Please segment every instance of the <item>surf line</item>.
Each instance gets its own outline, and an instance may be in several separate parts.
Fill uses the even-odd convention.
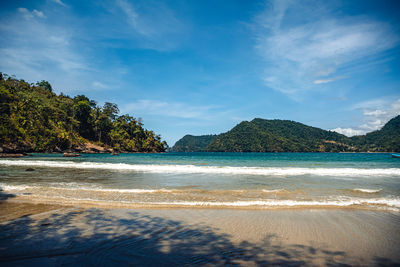
[[[0,165],[7,166],[33,166],[38,167],[61,168],[88,169],[97,169],[119,171],[132,171],[158,173],[183,173],[215,174],[260,175],[283,176],[290,175],[294,176],[303,175],[332,176],[349,176],[353,177],[360,176],[400,176],[400,168],[380,168],[376,169],[358,168],[313,168],[291,167],[245,167],[223,166],[207,166],[185,165],[137,164],[115,163],[81,162],[64,161],[22,160],[0,160]]]

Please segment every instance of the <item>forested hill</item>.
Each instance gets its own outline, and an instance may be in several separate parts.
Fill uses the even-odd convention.
[[[201,150],[195,150],[194,147],[186,146],[186,151],[237,152],[363,152],[385,152],[400,151],[400,116],[397,116],[387,123],[381,130],[373,132],[363,136],[359,136],[350,138],[338,133],[308,126],[297,122],[286,120],[267,120],[257,118],[249,122],[243,121],[229,131],[212,138],[208,144],[202,143]],[[198,143],[195,136],[191,136],[191,142],[186,144],[193,144]],[[180,146],[175,145],[172,149],[174,151],[182,151]],[[175,144],[181,144],[184,137]]]
[[[207,135],[197,136],[189,135],[185,135],[185,136],[175,143],[174,147],[173,148],[174,151],[185,152],[204,152],[210,143],[217,135]]]
[[[149,130],[144,129],[142,122],[128,115],[118,116],[119,110],[116,104],[106,102],[103,106],[98,106],[95,101],[89,99],[83,95],[79,95],[72,98],[63,94],[57,95],[47,81],[42,81],[32,85],[22,80],[14,79],[0,72],[0,152],[58,152],[71,150],[76,151],[88,152],[109,151],[113,150],[131,152],[161,152],[166,150],[167,146],[166,142],[161,140],[160,136]]]

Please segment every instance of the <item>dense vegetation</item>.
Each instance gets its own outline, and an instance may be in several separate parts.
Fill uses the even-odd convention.
[[[202,152],[206,151],[206,148],[210,142],[217,136],[215,135],[207,135],[197,136],[189,135],[185,135],[185,136],[175,143],[174,147],[173,148],[174,151],[185,152]]]
[[[12,78],[0,72],[0,149],[4,151],[33,151],[37,152],[50,151],[61,151],[70,150],[85,151],[88,146],[130,152],[158,152],[165,151],[167,145],[165,141],[161,141],[161,137],[153,132],[143,128],[142,122],[128,115],[118,116],[119,110],[116,104],[106,102],[103,106],[99,106],[92,100],[83,95],[78,95],[73,98],[62,94],[58,95],[54,93],[50,83],[43,81],[32,84]]]
[[[187,136],[178,141],[172,150],[177,151],[208,151],[215,152],[219,151],[226,152],[356,152],[367,151],[371,152],[400,151],[400,116],[397,116],[387,123],[381,130],[369,133],[364,136],[358,136],[350,138],[338,133],[308,126],[297,122],[285,120],[267,120],[257,118],[249,122],[244,120],[228,132],[215,136],[206,144],[203,136],[198,137],[194,136],[190,136],[190,142],[184,140]],[[201,150],[196,150],[197,144],[201,144]],[[184,150],[182,150],[182,142],[186,145]],[[196,138],[203,140],[196,142]],[[189,146],[192,144],[196,144],[196,146]]]

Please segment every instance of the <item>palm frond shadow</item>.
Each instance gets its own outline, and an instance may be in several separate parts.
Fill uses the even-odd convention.
[[[299,245],[281,245],[277,236],[273,235],[267,235],[261,244],[254,244],[247,242],[235,243],[231,241],[229,235],[220,233],[215,229],[205,226],[191,226],[177,220],[172,220],[143,214],[139,212],[128,212],[124,218],[117,216],[112,216],[99,209],[91,209],[83,211],[78,209],[62,214],[53,213],[46,218],[36,220],[29,216],[0,225],[0,265],[50,265],[105,266],[125,265],[154,266],[217,265],[289,265],[293,266],[312,265],[314,260],[318,259],[318,264],[335,266],[340,265],[345,265],[346,253],[342,251],[331,251],[318,247]],[[377,264],[390,265],[395,264],[387,259],[377,259]]]

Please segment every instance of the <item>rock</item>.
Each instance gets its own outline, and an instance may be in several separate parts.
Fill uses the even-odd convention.
[[[80,154],[76,153],[64,153],[63,156],[66,157],[75,157],[82,156]]]
[[[21,153],[0,153],[0,158],[17,158],[22,157],[25,155]]]
[[[26,171],[35,171],[35,169],[31,168],[27,168]]]

